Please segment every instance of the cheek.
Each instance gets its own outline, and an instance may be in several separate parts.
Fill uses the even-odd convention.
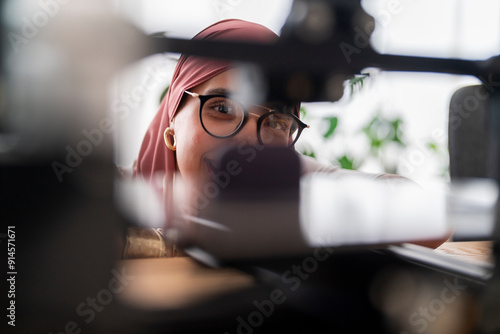
[[[215,146],[215,139],[206,133],[201,126],[197,117],[191,116],[176,120],[175,128],[177,143],[176,155],[177,157],[177,163],[180,174],[184,177],[190,174],[199,173],[202,171],[201,159],[204,154],[212,150]]]

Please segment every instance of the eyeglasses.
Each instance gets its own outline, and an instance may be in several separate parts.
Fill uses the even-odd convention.
[[[259,108],[268,111],[261,115],[249,112],[238,102],[224,94],[208,95],[202,95],[188,91],[184,91],[189,95],[200,99],[200,104],[199,115],[201,124],[204,130],[210,135],[217,138],[227,138],[236,135],[247,122],[249,115],[257,117],[257,137],[261,145],[290,146],[294,145],[300,136],[302,131],[309,126],[301,121],[293,112],[294,107],[278,105],[270,108],[265,106],[255,105],[251,108]]]

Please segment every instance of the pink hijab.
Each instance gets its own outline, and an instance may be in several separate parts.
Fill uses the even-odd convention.
[[[233,67],[229,62],[184,55],[182,55],[175,69],[170,87],[156,115],[151,123],[145,136],[140,150],[134,175],[140,175],[152,181],[155,173],[166,172],[166,182],[170,183],[176,168],[175,153],[166,147],[164,139],[164,131],[170,124],[171,120],[175,114],[185,91],[206,81]],[[239,40],[263,43],[270,43],[277,40],[277,35],[267,28],[258,24],[240,20],[228,19],[216,23],[208,27],[195,36],[194,39],[207,40]]]

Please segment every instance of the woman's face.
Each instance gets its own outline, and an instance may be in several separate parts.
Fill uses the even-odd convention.
[[[199,116],[200,100],[199,98],[184,94],[183,101],[174,118],[173,128],[176,139],[176,157],[178,170],[184,179],[188,177],[194,180],[202,180],[212,173],[214,164],[221,148],[231,145],[245,144],[252,145],[258,145],[257,130],[257,117],[249,117],[246,123],[237,134],[231,137],[222,139],[213,137],[206,132],[201,125]],[[221,94],[229,94],[237,92],[238,88],[235,83],[234,79],[237,74],[237,69],[232,69],[218,75],[188,91],[202,95]]]

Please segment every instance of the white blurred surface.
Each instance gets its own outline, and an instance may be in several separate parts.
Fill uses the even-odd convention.
[[[447,205],[448,215],[448,220],[456,227],[455,238],[478,239],[491,239],[495,223],[495,207],[498,197],[498,185],[494,180],[488,179],[469,179],[458,182],[453,182],[450,187]]]
[[[500,2],[493,0],[418,0],[367,0],[362,2],[365,10],[375,18],[377,27],[372,37],[372,44],[376,50],[382,53],[477,59],[484,59],[500,53]]]
[[[436,240],[445,238],[451,230],[446,219],[446,210],[445,193],[428,191],[411,183],[370,181],[363,178],[351,177],[340,179],[331,174],[318,174],[306,176],[301,182],[301,197],[300,208],[301,226],[309,244],[313,247],[318,247],[322,245],[335,246],[360,245],[369,245],[427,240]]]

